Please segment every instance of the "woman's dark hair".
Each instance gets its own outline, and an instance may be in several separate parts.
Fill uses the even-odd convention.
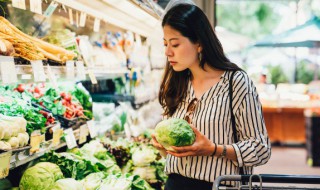
[[[228,70],[241,70],[238,66],[231,62],[224,54],[222,46],[215,33],[208,19],[201,9],[194,5],[188,4],[180,4],[171,8],[165,15],[162,22],[162,27],[166,26],[166,25],[180,32],[183,36],[188,38],[193,43],[199,43],[202,48],[201,54],[203,55],[200,64],[201,68],[204,69],[205,63],[212,68],[225,71]],[[159,102],[165,110],[164,115],[168,116],[172,116],[181,102],[184,101],[186,95],[188,84],[190,77],[188,69],[178,72],[174,71],[167,60],[165,71],[160,88],[159,95]]]

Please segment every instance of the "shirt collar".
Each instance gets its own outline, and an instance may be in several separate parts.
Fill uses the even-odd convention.
[[[229,73],[231,72],[226,70],[221,76],[220,79],[223,80],[223,84],[224,83],[228,81],[229,81]]]

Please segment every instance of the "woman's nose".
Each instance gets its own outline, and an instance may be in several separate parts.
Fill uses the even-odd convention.
[[[173,55],[173,52],[172,52],[170,47],[166,47],[165,51],[165,55],[168,56],[168,57]]]

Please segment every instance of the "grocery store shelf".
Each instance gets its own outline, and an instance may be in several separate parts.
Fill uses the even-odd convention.
[[[101,78],[111,75],[123,75],[130,72],[129,71],[128,69],[116,69],[100,68],[93,68],[93,72],[97,78]]]
[[[121,95],[105,94],[91,94],[92,100],[95,102],[123,102],[128,101],[133,102],[134,100],[134,96],[125,95]]]
[[[130,1],[137,5],[141,7],[140,8],[147,12],[151,15],[155,17],[155,18],[159,18],[163,15],[164,11],[159,5],[152,1],[147,0],[143,0],[147,2],[145,3],[141,2],[141,1],[136,0],[132,0]]]
[[[121,95],[103,94],[91,94],[93,102],[130,102],[133,108],[138,109],[144,105],[149,103],[149,102],[154,100],[157,97],[152,97],[148,96],[142,97],[137,98],[131,95]]]
[[[13,169],[20,166],[25,164],[42,156],[46,153],[51,151],[52,150],[57,150],[61,148],[65,147],[68,145],[64,142],[62,142],[58,145],[54,147],[51,146],[51,140],[43,143],[41,148],[40,151],[37,152],[31,155],[30,155],[29,151],[31,147],[30,146],[26,147],[20,151],[13,152],[10,162],[10,169]],[[80,129],[76,129],[78,130],[74,130],[74,134],[77,141],[79,140],[79,137]],[[50,146],[45,146],[48,145]]]
[[[60,3],[75,10],[86,13],[86,14],[96,18],[100,19],[105,22],[124,29],[128,30],[146,37],[151,34],[152,34],[152,30],[154,26],[158,23],[158,19],[143,10],[138,6],[135,5],[129,1],[125,0],[102,0],[104,1],[96,0],[90,0],[92,1],[84,0],[56,0],[56,2]]]

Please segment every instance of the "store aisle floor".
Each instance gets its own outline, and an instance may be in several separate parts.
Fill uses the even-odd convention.
[[[272,153],[271,157],[269,161],[266,165],[260,166],[255,168],[255,173],[258,174],[289,174],[300,175],[298,174],[305,175],[320,175],[320,167],[311,167],[307,165],[307,163],[306,159],[307,153],[305,148],[280,147],[272,147]],[[299,185],[293,184],[296,186],[311,187],[315,187],[320,188],[320,185]]]

